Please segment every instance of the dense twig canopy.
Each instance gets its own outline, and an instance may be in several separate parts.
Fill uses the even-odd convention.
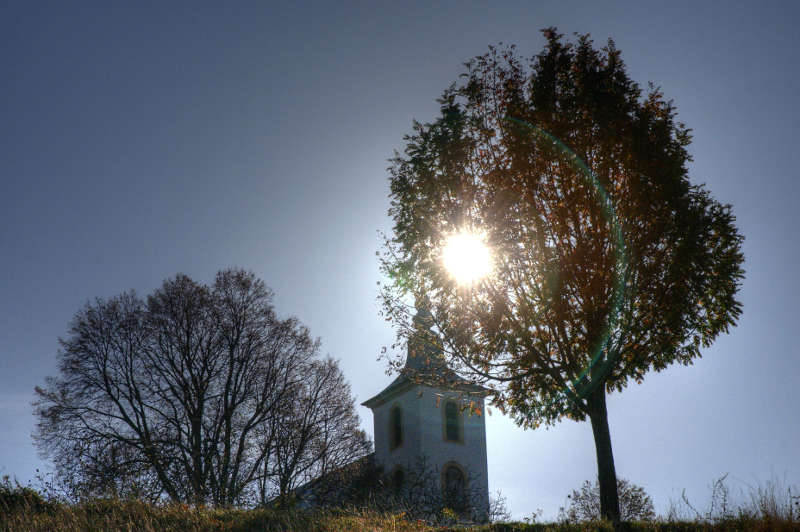
[[[409,334],[406,303],[411,297],[428,301],[452,368],[493,389],[496,404],[512,413],[525,426],[554,422],[563,416],[584,420],[589,410],[587,395],[598,388],[619,389],[673,363],[688,364],[742,313],[735,296],[743,279],[741,242],[730,206],[717,203],[703,186],[688,180],[690,130],[676,120],[676,111],[656,87],[645,92],[629,78],[613,41],[598,51],[586,35],[569,44],[553,29],[547,29],[545,51],[529,60],[520,58],[513,47],[491,47],[488,53],[469,61],[460,82],[452,85],[440,98],[441,114],[433,123],[415,123],[403,153],[391,160],[391,214],[395,235],[388,240],[382,266],[393,281],[382,292],[386,318],[398,322],[401,336]],[[469,287],[459,286],[443,269],[440,257],[447,236],[464,229],[482,232],[493,252],[493,274]]]
[[[53,459],[60,476],[78,496],[123,495],[226,506],[266,500],[301,479],[340,466],[370,451],[370,444],[359,425],[350,390],[336,362],[319,358],[319,344],[295,318],[279,319],[272,305],[272,292],[250,272],[226,269],[218,274],[212,286],[198,284],[183,274],[167,281],[144,301],[131,292],[106,300],[98,299],[77,312],[59,354],[59,375],[37,390],[35,442],[44,455]],[[291,417],[300,409],[311,408],[317,417],[299,425]],[[297,460],[291,464],[281,463],[278,451],[291,448]],[[308,403],[308,388],[316,390],[313,404]]]

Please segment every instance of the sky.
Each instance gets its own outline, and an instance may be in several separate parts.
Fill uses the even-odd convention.
[[[276,292],[276,312],[296,316],[322,341],[323,351],[338,359],[359,404],[394,379],[378,356],[395,336],[377,313],[379,231],[389,231],[387,162],[415,120],[430,121],[438,114],[436,99],[463,71],[462,63],[498,42],[513,43],[524,56],[539,53],[545,41],[538,30],[555,25],[564,34],[590,33],[598,45],[613,37],[634,81],[658,84],[693,131],[691,181],[705,184],[717,200],[732,205],[744,242],[746,277],[740,295],[744,311],[738,325],[715,342],[692,367],[672,367],[609,397],[609,419],[618,475],[646,488],[661,512],[684,491],[699,507],[707,503],[711,481],[726,473],[735,493],[773,480],[800,487],[800,409],[800,348],[796,339],[800,311],[797,139],[800,135],[798,4],[793,2],[558,2],[293,2],[181,3],[2,2],[0,14],[0,473],[26,482],[45,466],[31,443],[33,388],[55,373],[58,342],[75,312],[89,299],[109,297],[131,289],[145,295],[179,272],[209,283],[219,269],[235,266],[252,270]],[[490,491],[503,493],[514,516],[524,517],[541,508],[544,518],[554,518],[569,491],[597,474],[590,424],[567,421],[547,429],[523,430],[497,413],[486,418]],[[372,435],[372,413],[359,405],[362,425]]]

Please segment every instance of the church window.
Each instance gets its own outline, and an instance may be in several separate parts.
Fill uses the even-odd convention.
[[[455,511],[461,513],[467,510],[469,506],[469,502],[467,498],[467,492],[466,488],[467,480],[463,470],[459,465],[454,462],[450,462],[444,466],[442,474],[442,480],[443,496],[445,505]]]
[[[445,440],[455,442],[463,442],[461,420],[458,404],[452,401],[445,402],[444,408]]]
[[[389,431],[389,437],[390,451],[402,445],[403,437],[402,412],[399,406],[395,406],[390,410]]]

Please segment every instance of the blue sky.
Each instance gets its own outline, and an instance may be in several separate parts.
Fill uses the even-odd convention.
[[[800,387],[798,245],[800,182],[795,160],[799,130],[797,4],[790,2],[609,2],[559,2],[281,3],[2,3],[0,17],[0,345],[0,472],[27,481],[41,464],[31,443],[33,387],[55,372],[55,353],[72,315],[87,300],[135,289],[144,295],[180,271],[206,282],[222,267],[250,268],[276,291],[278,313],[297,316],[322,340],[324,351],[339,359],[360,403],[392,380],[376,357],[394,334],[377,315],[379,230],[389,230],[387,161],[415,120],[433,120],[437,111],[436,97],[461,73],[461,64],[497,42],[515,43],[525,56],[542,50],[541,27],[557,26],[562,33],[590,33],[598,44],[613,37],[634,80],[659,84],[693,132],[691,180],[705,183],[719,201],[732,204],[745,240],[747,277],[740,296],[745,308],[739,326],[716,342],[693,367],[674,367],[609,398],[609,416],[618,473],[649,490],[660,511],[685,488],[689,497],[703,503],[711,480],[727,472],[737,488],[776,478],[800,486],[798,391]],[[503,491],[516,517],[540,508],[553,518],[569,490],[597,474],[590,425],[566,422],[547,430],[523,431],[497,414],[487,418],[490,489]],[[364,427],[372,433],[371,412],[359,406]]]

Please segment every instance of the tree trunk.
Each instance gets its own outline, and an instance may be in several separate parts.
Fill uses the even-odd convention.
[[[589,414],[595,442],[598,470],[598,479],[600,490],[601,516],[615,523],[620,522],[620,514],[617,487],[617,481],[611,442],[606,404],[605,387],[601,385],[594,390],[588,398],[589,406]]]

